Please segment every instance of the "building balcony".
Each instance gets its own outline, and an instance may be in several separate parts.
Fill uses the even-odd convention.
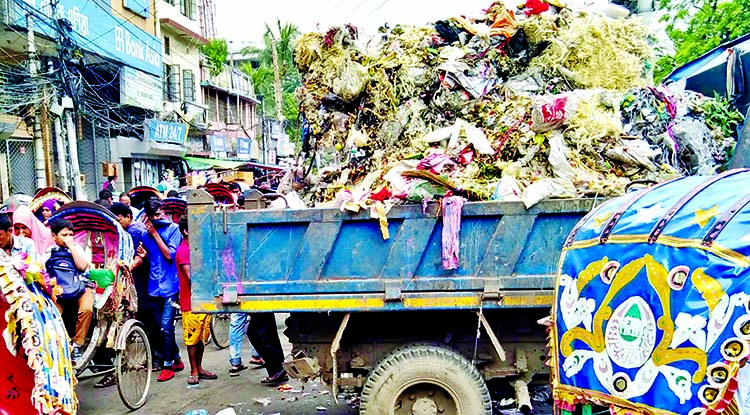
[[[184,37],[188,38],[201,44],[207,44],[208,40],[202,35],[200,23],[196,12],[191,10],[189,5],[184,7],[178,2],[174,5],[167,1],[163,0],[157,0],[156,13],[160,24],[166,27]],[[186,3],[192,4],[195,0],[188,0]],[[191,12],[194,15],[190,16]]]
[[[201,66],[201,86],[205,88],[211,88],[219,90],[231,95],[235,95],[258,104],[260,103],[255,96],[252,78],[240,70],[233,68],[228,65],[224,65],[224,70],[219,75],[211,75],[209,67],[202,63]]]

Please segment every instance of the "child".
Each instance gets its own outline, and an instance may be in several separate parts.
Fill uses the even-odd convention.
[[[57,296],[57,307],[62,315],[65,308],[78,306],[77,318],[71,358],[76,362],[82,356],[82,351],[93,315],[93,293],[86,283],[86,279],[83,275],[91,265],[91,255],[87,252],[73,240],[74,229],[72,223],[65,219],[60,218],[49,223],[54,242],[53,246],[48,250],[45,263],[47,271],[52,278],[56,278],[57,285],[62,288],[62,293]]]
[[[187,381],[188,385],[198,385],[200,379],[209,380],[218,379],[216,374],[206,371],[202,367],[202,362],[204,351],[204,343],[208,340],[210,333],[210,316],[203,314],[195,314],[191,312],[190,252],[187,222],[187,217],[182,217],[179,222],[179,228],[183,239],[177,250],[176,259],[180,286],[179,293],[184,335],[184,339],[188,350],[189,361],[191,368],[191,373]]]

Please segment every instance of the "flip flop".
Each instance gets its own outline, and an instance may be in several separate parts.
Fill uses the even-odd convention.
[[[106,375],[99,381],[94,385],[94,388],[105,388],[113,386],[117,383],[116,378],[114,375],[110,374]]]
[[[218,379],[218,376],[216,374],[209,372],[205,372],[203,373],[199,373],[198,378],[204,380],[214,380]]]
[[[229,370],[230,375],[235,375],[244,370],[248,369],[248,367],[246,365],[242,364],[238,365],[233,365]]]
[[[199,376],[192,376],[192,375],[188,377],[187,384],[192,386],[195,385],[199,385]]]

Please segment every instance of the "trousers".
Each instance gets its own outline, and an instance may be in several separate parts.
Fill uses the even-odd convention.
[[[265,362],[268,375],[272,376],[284,370],[282,365],[284,358],[275,318],[275,314],[271,313],[250,313],[250,322],[248,326],[247,335],[251,343],[260,356]]]
[[[80,296],[74,299],[64,300],[58,298],[56,305],[62,316],[66,308],[78,306],[77,317],[75,329],[75,333],[73,337],[73,341],[77,346],[84,346],[88,332],[93,316],[93,294],[90,288],[86,288]]]

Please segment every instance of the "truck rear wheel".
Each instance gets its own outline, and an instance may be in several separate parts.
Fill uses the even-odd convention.
[[[479,373],[466,358],[456,352],[435,346],[419,345],[399,349],[384,358],[371,373],[364,386],[362,393],[361,415],[491,415],[491,399],[486,385]]]

